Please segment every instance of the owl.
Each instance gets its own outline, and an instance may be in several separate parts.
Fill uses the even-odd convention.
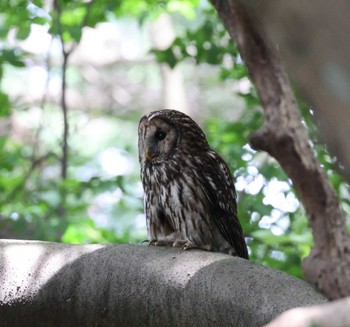
[[[138,137],[139,160],[141,167],[141,177],[144,190],[144,202],[148,236],[148,240],[152,245],[180,247],[185,250],[195,248],[209,251],[226,253],[248,259],[248,253],[241,226],[237,216],[236,194],[232,176],[227,165],[221,157],[210,148],[204,133],[194,120],[182,112],[164,109],[144,115],[139,122]]]

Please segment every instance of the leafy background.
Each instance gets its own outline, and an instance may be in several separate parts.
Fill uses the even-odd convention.
[[[259,128],[263,121],[262,111],[254,89],[248,78],[244,63],[209,3],[195,0],[175,1],[113,1],[109,0],[89,1],[54,1],[0,0],[0,238],[34,239],[75,243],[138,243],[146,238],[146,232],[137,151],[137,126],[139,118],[148,111],[168,106],[186,111],[203,126],[211,146],[226,159],[235,177],[239,203],[239,216],[245,232],[252,260],[301,277],[301,261],[310,251],[312,238],[304,211],[297,198],[290,181],[277,162],[264,153],[258,153],[249,147],[249,135]],[[318,130],[310,108],[300,100],[302,116],[320,161],[337,192],[345,212],[349,213],[349,188],[335,169],[336,160],[329,155],[319,139]],[[64,137],[64,106],[67,110],[68,137]],[[67,162],[62,158],[64,140],[69,144]],[[64,164],[67,169],[67,176],[61,175]]]

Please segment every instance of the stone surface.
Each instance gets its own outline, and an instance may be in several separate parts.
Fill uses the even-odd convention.
[[[181,252],[177,249],[130,245],[72,245],[56,243],[17,241],[2,240],[0,244],[0,308],[1,326],[237,326],[261,326],[289,308],[326,302],[324,298],[313,290],[308,284],[281,272],[238,258],[222,254],[194,250]]]

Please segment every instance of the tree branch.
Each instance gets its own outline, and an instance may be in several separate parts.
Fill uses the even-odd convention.
[[[26,185],[28,181],[37,167],[41,165],[50,158],[53,157],[57,157],[55,153],[51,152],[49,152],[37,158],[32,158],[31,163],[31,165],[28,170],[20,181],[12,190],[6,197],[4,200],[4,203],[9,203],[14,200],[19,192],[24,191],[22,190],[26,188]]]
[[[350,121],[349,109],[350,105],[350,63],[349,59],[350,47],[350,25],[348,17],[345,13],[349,12],[350,5],[349,1],[342,1],[336,4],[326,0],[312,1],[295,0],[291,1],[280,1],[276,0],[262,1],[247,0],[244,5],[249,6],[249,11],[255,13],[269,37],[278,47],[282,59],[302,96],[312,104],[312,108],[323,138],[332,154],[336,155],[342,173],[350,183],[350,142],[348,142]]]
[[[309,138],[306,130],[302,124],[300,115],[287,76],[274,48],[268,42],[256,18],[249,15],[250,11],[243,5],[246,1],[234,0],[211,0],[231,36],[235,42],[246,65],[256,88],[264,110],[265,122],[261,130],[251,137],[251,144],[253,148],[266,151],[277,159],[292,181],[308,214],[315,245],[310,255],[303,263],[304,274],[306,279],[329,298],[334,299],[350,295],[350,239],[346,228],[344,216],[336,196],[311,147]]]
[[[57,26],[59,38],[61,43],[63,63],[62,61],[62,71],[61,94],[61,98],[60,100],[63,117],[63,131],[62,146],[61,169],[61,177],[62,181],[67,180],[67,174],[69,155],[69,129],[68,108],[66,96],[67,92],[67,73],[68,63],[70,56],[76,48],[78,42],[73,42],[70,48],[68,49],[63,36],[63,29],[61,21],[61,8],[58,0],[54,0],[53,5],[55,11],[57,15]],[[66,215],[65,201],[66,197],[66,192],[64,186],[61,190],[61,194],[62,202],[59,208],[59,212],[61,217],[65,217]],[[81,23],[80,30],[87,24],[89,18],[90,12],[93,2],[93,0],[86,4],[86,12]]]
[[[239,258],[217,253],[195,250],[181,252],[172,248],[124,245],[72,245],[56,243],[0,240],[0,306],[1,326],[122,326],[199,326],[203,327],[222,326],[262,326],[285,310],[298,306],[324,303],[325,299],[304,282],[281,272]]]
[[[61,94],[61,100],[60,100],[63,116],[63,138],[61,166],[61,177],[64,181],[67,177],[68,158],[69,152],[69,147],[68,143],[69,135],[69,130],[68,109],[66,97],[67,87],[67,73],[68,63],[70,56],[74,51],[76,49],[77,43],[73,42],[70,48],[68,49],[63,37],[63,28],[61,22],[61,8],[58,0],[54,0],[54,8],[56,12],[57,16],[57,23],[58,33],[61,44],[63,62],[62,63],[62,71]],[[86,12],[81,23],[81,30],[87,23],[89,18],[92,5],[94,1],[92,0],[86,4]]]
[[[68,146],[69,130],[68,113],[68,109],[66,99],[67,84],[66,80],[66,76],[68,64],[68,61],[70,53],[65,51],[65,46],[62,39],[61,41],[62,47],[63,62],[62,65],[62,69],[61,100],[61,105],[63,116],[63,146],[62,150],[61,169],[61,177],[64,181],[67,177],[68,155]]]
[[[57,25],[58,33],[61,45],[63,62],[62,63],[61,73],[62,77],[61,80],[61,98],[60,100],[63,117],[63,132],[62,147],[61,170],[61,177],[64,181],[67,177],[68,155],[69,121],[68,123],[68,108],[66,100],[66,93],[67,87],[66,76],[68,65],[68,61],[71,54],[75,48],[74,42],[69,50],[66,49],[66,45],[63,38],[63,30],[61,22],[61,8],[58,0],[54,0],[54,10],[56,11],[57,19]]]

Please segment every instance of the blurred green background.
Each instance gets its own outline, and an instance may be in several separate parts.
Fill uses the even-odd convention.
[[[184,111],[192,117],[202,126],[212,147],[224,157],[235,177],[239,203],[239,217],[246,235],[252,260],[301,277],[301,259],[309,254],[312,238],[304,211],[291,187],[291,183],[276,161],[264,153],[257,153],[248,146],[249,135],[259,128],[263,122],[262,110],[241,58],[210,4],[200,0],[168,1],[114,1],[110,0],[88,1],[55,0],[51,1],[0,0],[0,238],[34,239],[75,243],[138,243],[146,238],[146,231],[137,150],[137,126],[139,118],[146,112],[163,108],[172,108]],[[350,211],[348,186],[335,170],[335,158],[330,157],[319,139],[317,125],[314,121],[312,110],[300,101],[304,125],[308,128],[315,150],[340,199],[347,216]],[[67,108],[66,125],[70,127],[68,135],[64,136],[64,108]],[[63,159],[63,143],[68,143],[68,159]],[[67,175],[62,173],[62,166],[67,166]]]

